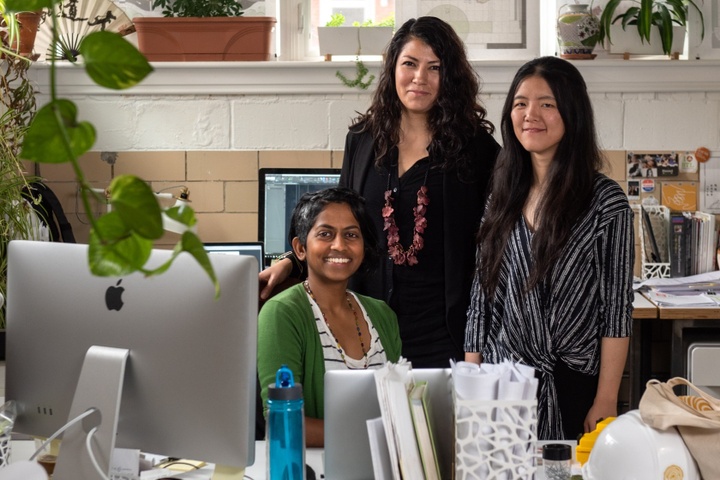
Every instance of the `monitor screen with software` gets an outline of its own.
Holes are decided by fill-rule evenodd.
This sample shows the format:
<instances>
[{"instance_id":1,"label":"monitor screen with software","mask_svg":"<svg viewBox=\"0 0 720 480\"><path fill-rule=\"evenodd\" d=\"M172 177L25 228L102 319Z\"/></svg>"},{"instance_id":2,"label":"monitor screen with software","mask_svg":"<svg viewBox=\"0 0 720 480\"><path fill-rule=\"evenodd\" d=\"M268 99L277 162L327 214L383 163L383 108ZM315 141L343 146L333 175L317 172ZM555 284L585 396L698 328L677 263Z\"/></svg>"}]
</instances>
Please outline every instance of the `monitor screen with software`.
<instances>
[{"instance_id":1,"label":"monitor screen with software","mask_svg":"<svg viewBox=\"0 0 720 480\"><path fill-rule=\"evenodd\" d=\"M112 350L128 349L127 364L120 376L120 400L115 447L132 448L147 452L183 458L190 458L241 468L253 462L256 371L257 261L250 256L212 255L211 260L220 283L221 295L216 301L212 282L191 256L182 253L165 274L147 278L138 273L118 278L92 276L88 270L86 245L45 242L12 241L8 250L6 398L19 402L15 432L47 437L64 425L78 397L83 397L82 411L95 405L94 396L102 385L91 383L89 388L77 385L87 366L86 353L93 345ZM169 250L153 250L150 265L157 265L169 258ZM108 427L113 407L102 409L103 428ZM58 461L59 469L68 441L66 431ZM112 375L100 367L99 382Z\"/></svg>"},{"instance_id":2,"label":"monitor screen with software","mask_svg":"<svg viewBox=\"0 0 720 480\"><path fill-rule=\"evenodd\" d=\"M266 259L266 265L279 255L291 249L287 237L293 209L302 195L308 192L312 192L337 185L340 177L340 169L326 168L261 168L259 172L259 216L258 232L259 240L264 243Z\"/></svg>"},{"instance_id":3,"label":"monitor screen with software","mask_svg":"<svg viewBox=\"0 0 720 480\"><path fill-rule=\"evenodd\" d=\"M264 250L262 242L205 242L204 245L205 250L209 253L214 253L234 255L250 255L256 258L260 271L264 266Z\"/></svg>"}]
</instances>

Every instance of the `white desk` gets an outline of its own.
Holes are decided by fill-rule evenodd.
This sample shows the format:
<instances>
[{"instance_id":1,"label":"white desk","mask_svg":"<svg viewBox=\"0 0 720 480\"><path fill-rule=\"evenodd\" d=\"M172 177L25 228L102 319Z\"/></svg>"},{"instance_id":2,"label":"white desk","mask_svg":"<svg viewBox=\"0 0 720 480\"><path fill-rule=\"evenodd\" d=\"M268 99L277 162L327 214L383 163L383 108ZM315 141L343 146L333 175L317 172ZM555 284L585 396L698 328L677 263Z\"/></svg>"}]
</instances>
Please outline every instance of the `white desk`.
<instances>
[{"instance_id":1,"label":"white desk","mask_svg":"<svg viewBox=\"0 0 720 480\"><path fill-rule=\"evenodd\" d=\"M266 443L263 441L256 442L255 459L255 463L246 469L244 475L231 477L214 475L212 480L225 480L249 478L253 480L266 480ZM29 440L18 440L12 442L11 458L11 462L29 459L35 450L35 445L33 441ZM315 472L317 480L324 478L323 457L323 449L310 448L306 450L306 462ZM199 471L186 473L177 475L173 478L188 480L198 480L210 478L209 475L212 475L211 467L206 467ZM534 480L545 480L546 478L540 466ZM538 442L539 446L545 443L565 443L570 444L573 448L573 456L574 452L575 441L564 441L560 442Z\"/></svg>"}]
</instances>

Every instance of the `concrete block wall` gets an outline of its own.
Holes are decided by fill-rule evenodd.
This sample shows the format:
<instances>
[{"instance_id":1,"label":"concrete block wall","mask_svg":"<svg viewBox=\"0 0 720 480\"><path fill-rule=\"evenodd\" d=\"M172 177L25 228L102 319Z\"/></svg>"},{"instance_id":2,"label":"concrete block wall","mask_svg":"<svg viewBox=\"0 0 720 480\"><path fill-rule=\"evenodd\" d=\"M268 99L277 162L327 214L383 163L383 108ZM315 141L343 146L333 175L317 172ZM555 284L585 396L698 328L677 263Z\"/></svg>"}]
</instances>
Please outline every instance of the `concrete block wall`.
<instances>
[{"instance_id":1,"label":"concrete block wall","mask_svg":"<svg viewBox=\"0 0 720 480\"><path fill-rule=\"evenodd\" d=\"M194 209L199 213L201 238L206 241L253 240L257 238L257 170L262 167L340 167L346 131L353 118L368 107L373 91L359 91L341 86L335 75L336 70L355 67L341 62L212 62L155 63L155 71L143 84L123 93L98 88L69 64L58 71L58 94L78 104L79 118L95 124L98 138L93 152L83 156L81 163L95 186L104 189L115 174L134 173L149 181L155 191L181 184L188 186ZM593 103L601 148L618 152L619 161L612 168L612 177L625 185L625 151L693 151L701 145L720 153L720 61L693 62L597 60L575 62L586 80ZM482 97L491 121L497 126L509 83L521 62L475 62L482 84ZM41 165L40 174L57 190L81 241L86 238L87 220L77 211L77 185L68 165ZM39 106L48 101L48 69L38 64L32 70L37 86ZM101 152L118 152L117 162L111 166L100 159ZM372 74L379 74L377 63L368 63Z\"/></svg>"},{"instance_id":2,"label":"concrete block wall","mask_svg":"<svg viewBox=\"0 0 720 480\"><path fill-rule=\"evenodd\" d=\"M189 188L191 205L198 218L198 233L201 239L208 242L257 241L258 209L258 172L260 168L302 166L308 168L340 167L343 152L329 151L161 151L157 152L120 152L112 165L103 160L100 152L92 152L83 156L80 162L87 179L93 187L105 189L115 175L128 174L136 175L147 181L155 192L166 191L178 196L181 185ZM77 181L69 164L42 164L38 166L40 175L57 195L71 224L77 241L83 243L88 241L89 223L80 200ZM171 246L180 238L177 234L167 233L157 245L162 248ZM105 205L93 201L93 214L98 215L105 211ZM175 201L162 198L161 203L165 206L171 206Z\"/></svg>"}]
</instances>

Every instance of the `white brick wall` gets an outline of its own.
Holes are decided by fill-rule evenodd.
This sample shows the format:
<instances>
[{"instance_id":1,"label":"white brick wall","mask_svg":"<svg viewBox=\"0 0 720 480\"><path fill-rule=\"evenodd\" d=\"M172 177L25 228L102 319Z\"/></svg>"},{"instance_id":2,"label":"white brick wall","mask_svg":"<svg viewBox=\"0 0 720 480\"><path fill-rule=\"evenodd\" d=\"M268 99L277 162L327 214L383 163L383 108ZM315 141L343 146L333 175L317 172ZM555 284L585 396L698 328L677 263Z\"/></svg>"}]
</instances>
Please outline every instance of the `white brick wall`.
<instances>
[{"instance_id":1,"label":"white brick wall","mask_svg":"<svg viewBox=\"0 0 720 480\"><path fill-rule=\"evenodd\" d=\"M66 65L59 71L59 93L79 104L80 118L94 123L99 135L93 150L126 151L183 150L342 150L347 128L356 111L365 111L372 93L345 88L334 75L337 69L352 74L352 64L344 62L230 62L208 63L154 63L155 72L142 84L126 92L109 91L96 86L87 79L81 69ZM618 60L575 61L587 81L594 105L601 144L604 149L632 150L652 149L693 150L701 145L720 151L720 61ZM484 101L496 126L510 81L522 61L487 61L474 63L483 81ZM47 101L47 66L37 65L32 71L40 92L40 103ZM379 67L376 62L369 65L376 75Z\"/></svg>"}]
</instances>

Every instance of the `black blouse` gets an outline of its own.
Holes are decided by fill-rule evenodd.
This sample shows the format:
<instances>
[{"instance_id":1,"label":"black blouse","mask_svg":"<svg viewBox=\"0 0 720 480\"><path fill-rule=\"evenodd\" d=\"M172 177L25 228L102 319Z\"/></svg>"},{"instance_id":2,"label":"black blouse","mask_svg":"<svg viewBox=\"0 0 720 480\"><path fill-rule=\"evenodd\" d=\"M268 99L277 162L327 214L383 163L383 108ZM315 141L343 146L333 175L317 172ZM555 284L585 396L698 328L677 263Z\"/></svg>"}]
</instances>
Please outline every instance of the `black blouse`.
<instances>
[{"instance_id":1,"label":"black blouse","mask_svg":"<svg viewBox=\"0 0 720 480\"><path fill-rule=\"evenodd\" d=\"M385 300L397 314L403 346L403 356L410 360L414 367L449 366L448 361L454 349L445 321L443 222L443 175L439 168L430 168L431 162L429 158L420 159L402 177L398 178L396 149L390 167L380 169L370 168L365 186L365 196L383 256L379 266L381 282L364 282L360 288L371 296ZM429 203L426 212L427 227L423 233L424 247L417 255L418 263L412 266L395 264L387 252L387 232L383 231L384 221L380 213L384 205L384 192L390 187L393 191L393 204L395 220L399 230L400 243L405 250L412 244L414 221L413 209L417 204L417 192L426 180L426 174Z\"/></svg>"}]
</instances>

